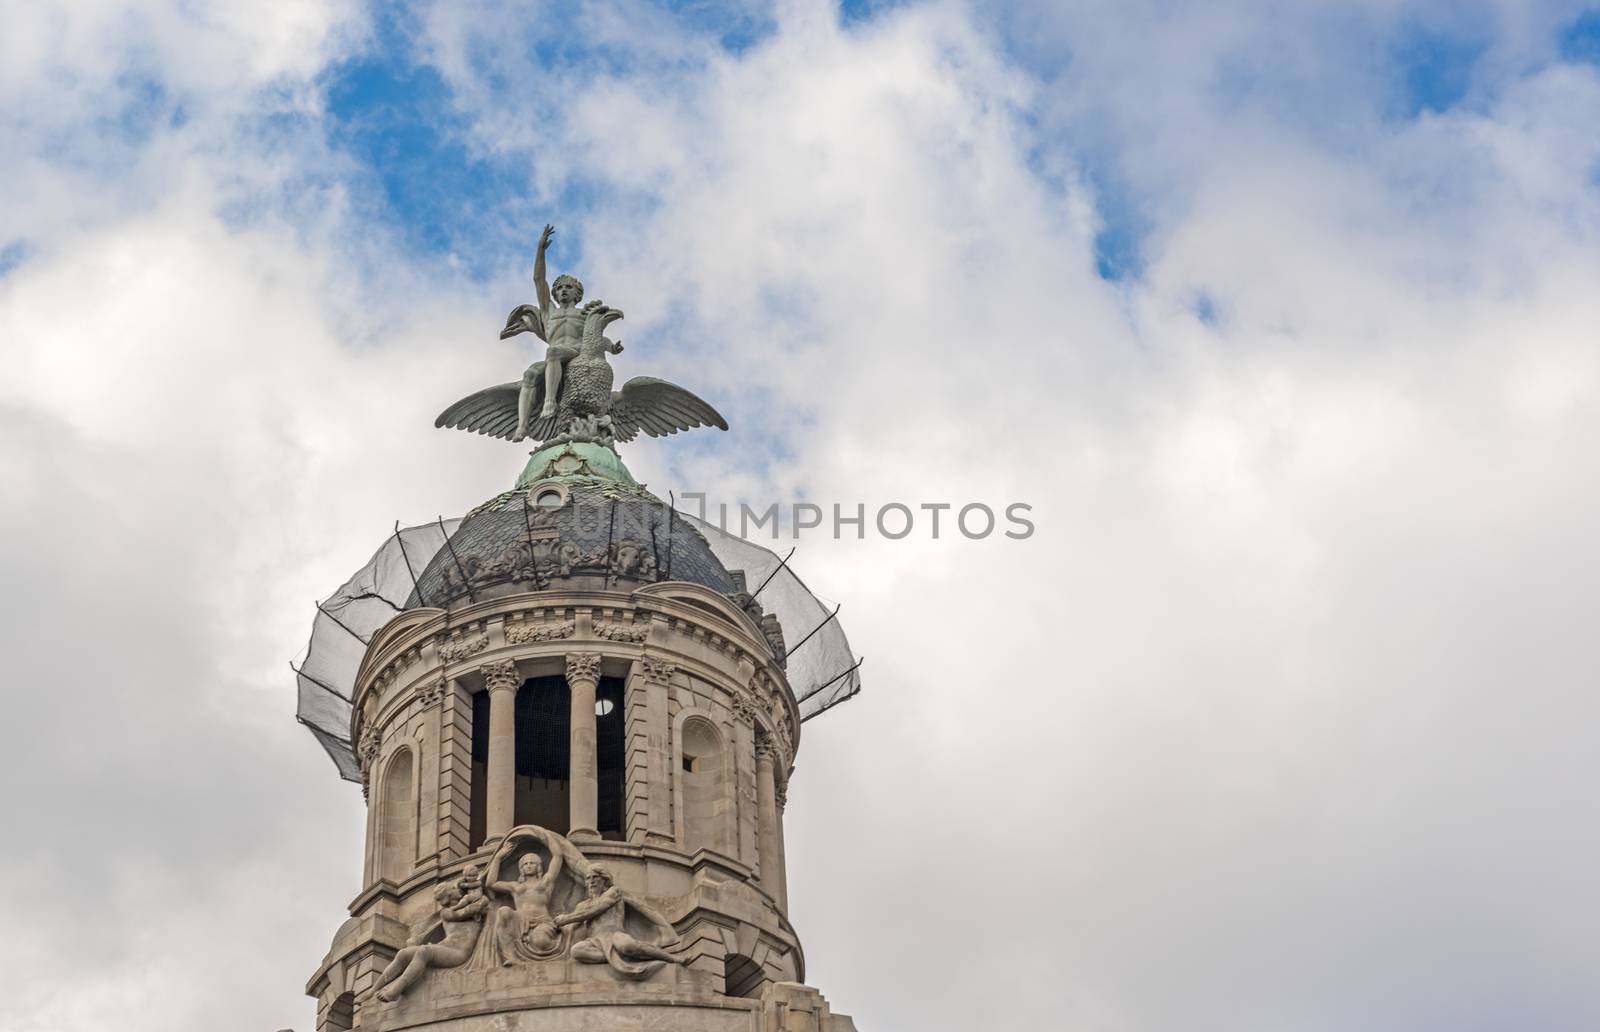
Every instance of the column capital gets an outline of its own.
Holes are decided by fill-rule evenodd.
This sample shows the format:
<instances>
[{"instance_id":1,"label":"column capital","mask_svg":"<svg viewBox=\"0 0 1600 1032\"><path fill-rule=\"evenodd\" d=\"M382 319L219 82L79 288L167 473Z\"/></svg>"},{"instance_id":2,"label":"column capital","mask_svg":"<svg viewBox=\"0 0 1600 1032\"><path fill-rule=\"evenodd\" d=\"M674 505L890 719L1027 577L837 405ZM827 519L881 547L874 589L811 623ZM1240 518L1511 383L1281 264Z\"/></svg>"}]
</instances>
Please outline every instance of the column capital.
<instances>
[{"instance_id":1,"label":"column capital","mask_svg":"<svg viewBox=\"0 0 1600 1032\"><path fill-rule=\"evenodd\" d=\"M515 691L522 682L514 660L502 660L485 664L478 669L484 678L490 692L505 691Z\"/></svg>"},{"instance_id":2,"label":"column capital","mask_svg":"<svg viewBox=\"0 0 1600 1032\"><path fill-rule=\"evenodd\" d=\"M425 708L441 704L450 695L451 687L449 679L441 673L435 680L418 688L416 694L419 704Z\"/></svg>"},{"instance_id":3,"label":"column capital","mask_svg":"<svg viewBox=\"0 0 1600 1032\"><path fill-rule=\"evenodd\" d=\"M755 755L758 764L766 764L770 765L775 763L777 752L776 744L772 736L764 731L758 731L755 738Z\"/></svg>"},{"instance_id":4,"label":"column capital","mask_svg":"<svg viewBox=\"0 0 1600 1032\"><path fill-rule=\"evenodd\" d=\"M600 674L601 654L593 652L576 652L566 654L566 676L569 682L574 681L597 681Z\"/></svg>"},{"instance_id":5,"label":"column capital","mask_svg":"<svg viewBox=\"0 0 1600 1032\"><path fill-rule=\"evenodd\" d=\"M646 654L640 657L640 670L643 677L648 681L665 684L669 682L676 670L676 664L657 656Z\"/></svg>"}]
</instances>

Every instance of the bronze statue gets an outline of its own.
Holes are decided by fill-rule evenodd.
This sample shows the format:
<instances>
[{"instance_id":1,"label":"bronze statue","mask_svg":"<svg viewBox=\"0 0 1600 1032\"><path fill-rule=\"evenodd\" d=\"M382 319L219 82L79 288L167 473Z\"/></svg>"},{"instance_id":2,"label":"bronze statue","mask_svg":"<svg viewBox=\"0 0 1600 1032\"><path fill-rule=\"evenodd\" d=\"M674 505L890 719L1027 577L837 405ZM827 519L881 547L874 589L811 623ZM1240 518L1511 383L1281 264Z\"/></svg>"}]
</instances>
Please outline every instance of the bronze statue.
<instances>
[{"instance_id":1,"label":"bronze statue","mask_svg":"<svg viewBox=\"0 0 1600 1032\"><path fill-rule=\"evenodd\" d=\"M533 273L539 305L520 305L512 311L501 334L502 339L529 331L547 344L546 357L530 366L520 381L489 387L456 402L437 417L435 427L454 427L517 442L529 437L543 443L588 442L610 446L616 441L628 441L640 434L663 436L703 425L727 430L727 422L712 406L682 387L651 377L632 377L618 392L611 389L614 377L608 356L623 351L623 345L604 336L605 328L624 317L621 311L594 300L579 309L584 287L574 276L558 276L553 288L546 284L546 254L555 233L547 224L541 237Z\"/></svg>"}]
</instances>

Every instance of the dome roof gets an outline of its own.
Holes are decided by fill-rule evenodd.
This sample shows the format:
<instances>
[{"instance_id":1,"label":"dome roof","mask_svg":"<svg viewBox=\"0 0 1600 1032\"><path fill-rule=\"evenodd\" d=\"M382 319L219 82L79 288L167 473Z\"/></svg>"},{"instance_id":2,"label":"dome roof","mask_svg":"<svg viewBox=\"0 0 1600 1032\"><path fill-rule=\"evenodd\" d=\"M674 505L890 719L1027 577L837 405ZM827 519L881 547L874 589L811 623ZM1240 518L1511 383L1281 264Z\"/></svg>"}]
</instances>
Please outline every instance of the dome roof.
<instances>
[{"instance_id":1,"label":"dome roof","mask_svg":"<svg viewBox=\"0 0 1600 1032\"><path fill-rule=\"evenodd\" d=\"M560 586L588 590L602 590L663 580L691 581L726 595L740 589L735 579L713 553L702 534L634 480L613 450L597 445L564 443L534 453L516 488L471 511L420 570L406 607L454 608L484 599Z\"/></svg>"}]
</instances>

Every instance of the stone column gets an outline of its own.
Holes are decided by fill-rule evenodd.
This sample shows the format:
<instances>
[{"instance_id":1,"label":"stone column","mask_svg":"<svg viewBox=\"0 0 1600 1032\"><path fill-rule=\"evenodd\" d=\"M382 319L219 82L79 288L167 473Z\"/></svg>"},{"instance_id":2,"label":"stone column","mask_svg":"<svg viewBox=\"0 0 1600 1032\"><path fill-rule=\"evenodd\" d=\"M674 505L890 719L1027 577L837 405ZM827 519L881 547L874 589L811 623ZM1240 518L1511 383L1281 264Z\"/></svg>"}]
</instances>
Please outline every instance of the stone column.
<instances>
[{"instance_id":1,"label":"stone column","mask_svg":"<svg viewBox=\"0 0 1600 1032\"><path fill-rule=\"evenodd\" d=\"M781 818L778 810L775 768L777 749L771 737L763 732L758 734L756 742L756 767L758 822L759 880L761 884L786 913L782 845Z\"/></svg>"},{"instance_id":2,"label":"stone column","mask_svg":"<svg viewBox=\"0 0 1600 1032\"><path fill-rule=\"evenodd\" d=\"M481 668L489 693L489 748L487 762L486 818L485 841L503 837L515 824L515 697L521 681L514 662L508 660L488 664Z\"/></svg>"},{"instance_id":3,"label":"stone column","mask_svg":"<svg viewBox=\"0 0 1600 1032\"><path fill-rule=\"evenodd\" d=\"M568 837L574 839L599 839L598 816L596 697L601 660L599 653L571 653L566 656L566 675L571 699L569 789L570 810Z\"/></svg>"}]
</instances>

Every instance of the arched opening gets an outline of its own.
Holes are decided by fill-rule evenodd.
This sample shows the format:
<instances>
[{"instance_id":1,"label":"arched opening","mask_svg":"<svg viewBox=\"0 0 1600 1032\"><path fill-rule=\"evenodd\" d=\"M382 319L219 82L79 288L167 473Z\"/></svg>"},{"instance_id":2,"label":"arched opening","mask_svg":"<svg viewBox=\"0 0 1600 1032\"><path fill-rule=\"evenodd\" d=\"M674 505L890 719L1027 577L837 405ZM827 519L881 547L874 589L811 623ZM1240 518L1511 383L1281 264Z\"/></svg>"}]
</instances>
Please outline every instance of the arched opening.
<instances>
[{"instance_id":1,"label":"arched opening","mask_svg":"<svg viewBox=\"0 0 1600 1032\"><path fill-rule=\"evenodd\" d=\"M732 855L732 796L725 783L726 755L721 735L710 720L694 716L685 722L682 729L680 758L684 831L683 849L691 855L701 849L709 849L728 855Z\"/></svg>"},{"instance_id":2,"label":"arched opening","mask_svg":"<svg viewBox=\"0 0 1600 1032\"><path fill-rule=\"evenodd\" d=\"M570 805L570 692L564 676L546 676L528 679L517 692L515 707L515 758L516 780L514 815L516 824L534 824L564 835L569 829Z\"/></svg>"},{"instance_id":3,"label":"arched opening","mask_svg":"<svg viewBox=\"0 0 1600 1032\"><path fill-rule=\"evenodd\" d=\"M346 991L335 997L320 1028L320 1032L350 1032L354 1025L354 993Z\"/></svg>"},{"instance_id":4,"label":"arched opening","mask_svg":"<svg viewBox=\"0 0 1600 1032\"><path fill-rule=\"evenodd\" d=\"M414 868L416 859L416 834L414 788L414 763L411 750L403 747L390 759L381 782L379 801L379 877L397 883L404 881Z\"/></svg>"},{"instance_id":5,"label":"arched opening","mask_svg":"<svg viewBox=\"0 0 1600 1032\"><path fill-rule=\"evenodd\" d=\"M625 807L624 790L626 755L625 745L624 702L625 679L618 677L602 677L597 685L596 700L597 765L598 798L597 815L598 830L604 839L623 840Z\"/></svg>"},{"instance_id":6,"label":"arched opening","mask_svg":"<svg viewBox=\"0 0 1600 1032\"><path fill-rule=\"evenodd\" d=\"M741 997L753 997L758 996L762 988L769 980L763 968L747 956L730 953L724 959L724 994L728 996Z\"/></svg>"}]
</instances>

